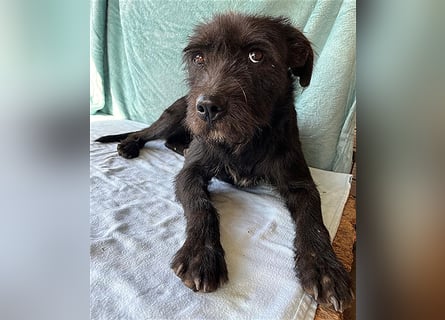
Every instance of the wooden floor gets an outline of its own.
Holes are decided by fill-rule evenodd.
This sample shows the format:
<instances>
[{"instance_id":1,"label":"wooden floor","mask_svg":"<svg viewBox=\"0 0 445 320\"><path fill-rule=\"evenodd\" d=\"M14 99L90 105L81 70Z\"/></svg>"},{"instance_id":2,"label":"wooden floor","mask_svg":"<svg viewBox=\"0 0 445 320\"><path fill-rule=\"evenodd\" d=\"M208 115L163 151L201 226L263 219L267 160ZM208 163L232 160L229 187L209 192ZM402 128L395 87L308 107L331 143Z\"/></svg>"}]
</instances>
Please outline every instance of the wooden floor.
<instances>
[{"instance_id":1,"label":"wooden floor","mask_svg":"<svg viewBox=\"0 0 445 320\"><path fill-rule=\"evenodd\" d=\"M354 301L352 307L349 309L345 310L343 317L344 320L356 320L356 301ZM353 289L355 293L356 291L356 266L355 251L355 247L354 250L354 259L351 272L351 276L353 281Z\"/></svg>"},{"instance_id":2,"label":"wooden floor","mask_svg":"<svg viewBox=\"0 0 445 320\"><path fill-rule=\"evenodd\" d=\"M352 198L354 202L354 207L356 207L356 202L355 204L356 198L356 163L354 158L353 165L352 173L353 175L353 179L352 183L351 188L350 198ZM351 308L347 310L345 310L343 317L344 320L356 320L356 305L355 300ZM353 283L353 289L355 293L356 291L356 254L355 245L354 243L353 256L353 262L351 271L351 275ZM355 145L354 147L354 155L355 153Z\"/></svg>"},{"instance_id":3,"label":"wooden floor","mask_svg":"<svg viewBox=\"0 0 445 320\"><path fill-rule=\"evenodd\" d=\"M354 202L354 206L356 209L356 177L357 179L356 172L357 167L356 158L356 130L354 133L353 162L351 173L353 176L350 195ZM356 290L356 248L354 243L353 256L353 262L352 266L351 275L353 283L353 289L355 294ZM352 307L344 313L344 320L356 320L356 301L354 301Z\"/></svg>"}]
</instances>

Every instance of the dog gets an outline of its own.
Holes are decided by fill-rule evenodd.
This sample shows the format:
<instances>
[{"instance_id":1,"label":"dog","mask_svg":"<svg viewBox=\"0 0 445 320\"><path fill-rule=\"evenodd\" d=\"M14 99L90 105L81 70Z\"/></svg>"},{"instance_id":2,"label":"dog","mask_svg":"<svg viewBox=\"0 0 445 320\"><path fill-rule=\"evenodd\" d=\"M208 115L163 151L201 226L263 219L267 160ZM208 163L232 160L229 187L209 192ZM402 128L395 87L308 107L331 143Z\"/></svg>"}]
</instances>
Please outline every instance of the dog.
<instances>
[{"instance_id":1,"label":"dog","mask_svg":"<svg viewBox=\"0 0 445 320\"><path fill-rule=\"evenodd\" d=\"M171 268L187 287L200 292L212 292L228 281L228 273L220 238L218 213L211 201L208 190L209 181L214 177L241 188L263 183L273 185L282 197L296 225L295 248L295 270L304 290L320 304L342 312L351 302L353 298L350 277L334 253L328 232L323 223L321 211L320 196L302 152L294 102L294 90L296 80L303 87L309 86L312 74L314 54L308 39L285 18L226 13L214 16L211 21L198 25L183 52L183 59L188 75L187 81L189 88L188 94L175 102L149 127L140 131L101 137L98 142L120 142L117 147L119 155L129 159L137 157L147 141L164 138L166 146L185 157L184 165L175 178L175 190L178 201L182 204L187 223L185 242L173 258Z\"/></svg>"}]
</instances>

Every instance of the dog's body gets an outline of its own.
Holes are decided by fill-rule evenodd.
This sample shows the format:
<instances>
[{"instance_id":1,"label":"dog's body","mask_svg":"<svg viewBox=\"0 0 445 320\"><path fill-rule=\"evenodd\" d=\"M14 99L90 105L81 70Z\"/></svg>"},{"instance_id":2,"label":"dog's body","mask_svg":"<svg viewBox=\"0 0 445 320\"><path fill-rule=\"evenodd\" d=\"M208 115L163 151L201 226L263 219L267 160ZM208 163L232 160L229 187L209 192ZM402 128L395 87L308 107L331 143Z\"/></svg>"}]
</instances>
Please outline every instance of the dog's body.
<instances>
[{"instance_id":1,"label":"dog's body","mask_svg":"<svg viewBox=\"0 0 445 320\"><path fill-rule=\"evenodd\" d=\"M285 19L230 14L216 16L211 22L198 26L184 51L184 59L189 75L188 81L190 89L188 95L179 99L165 111L159 119L148 128L137 132L102 137L96 140L102 142L120 141L118 151L121 156L128 158L137 157L141 149L148 140L165 139L167 147L185 155L185 164L176 179L176 196L183 206L187 222L185 243L173 259L171 267L187 286L194 290L204 292L213 291L229 279L220 240L218 214L210 199L207 186L211 178L215 177L241 187L250 186L263 181L275 186L283 198L296 225L295 250L295 269L304 289L321 304L333 306L337 310L342 310L351 302L350 278L336 257L331 246L329 235L322 221L320 198L301 150L294 106L294 79L299 76L300 85L308 87L312 72L313 54L309 41Z\"/></svg>"}]
</instances>

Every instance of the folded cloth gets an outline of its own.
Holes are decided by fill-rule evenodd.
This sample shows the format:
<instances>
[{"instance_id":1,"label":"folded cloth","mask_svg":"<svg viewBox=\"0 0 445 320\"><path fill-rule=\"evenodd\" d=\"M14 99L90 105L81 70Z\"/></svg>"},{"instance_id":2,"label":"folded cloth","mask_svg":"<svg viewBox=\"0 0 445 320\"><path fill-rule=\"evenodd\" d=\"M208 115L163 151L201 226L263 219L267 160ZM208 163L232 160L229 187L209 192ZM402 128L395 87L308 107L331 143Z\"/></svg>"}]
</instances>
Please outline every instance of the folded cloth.
<instances>
[{"instance_id":1,"label":"folded cloth","mask_svg":"<svg viewBox=\"0 0 445 320\"><path fill-rule=\"evenodd\" d=\"M289 213L279 196L269 185L241 190L213 178L209 187L212 199L220 215L221 241L226 253L226 260L229 273L229 282L213 293L196 293L184 286L170 268L170 261L185 239L185 220L181 206L174 198L174 178L183 165L183 158L165 147L162 141L148 142L138 158L129 160L118 156L115 144L90 143L91 207L91 319L251 319L313 319L317 305L313 299L304 293L293 270L293 239L296 231ZM310 169L321 195L323 218L333 240L350 188L350 175ZM103 135L143 129L144 124L126 120L110 120L93 116L91 124L91 141Z\"/></svg>"}]
</instances>

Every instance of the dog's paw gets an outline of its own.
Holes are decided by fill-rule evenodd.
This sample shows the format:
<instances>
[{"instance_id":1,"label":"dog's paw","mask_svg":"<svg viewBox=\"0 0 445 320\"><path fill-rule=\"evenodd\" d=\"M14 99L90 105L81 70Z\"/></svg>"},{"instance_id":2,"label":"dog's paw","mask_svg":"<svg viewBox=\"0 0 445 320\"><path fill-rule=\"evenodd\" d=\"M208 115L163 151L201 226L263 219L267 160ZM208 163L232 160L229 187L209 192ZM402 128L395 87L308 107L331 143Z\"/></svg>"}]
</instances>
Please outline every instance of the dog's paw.
<instances>
[{"instance_id":1,"label":"dog's paw","mask_svg":"<svg viewBox=\"0 0 445 320\"><path fill-rule=\"evenodd\" d=\"M217 248L206 246L191 248L185 245L176 253L176 254L172 262L171 267L177 276L185 283L183 284L194 291L205 292L210 292L214 291L223 284L228 281L228 276L226 264L224 258L224 252L222 248Z\"/></svg>"},{"instance_id":2,"label":"dog's paw","mask_svg":"<svg viewBox=\"0 0 445 320\"><path fill-rule=\"evenodd\" d=\"M119 155L123 157L128 159L135 158L139 156L139 152L141 147L139 141L135 139L131 139L127 138L117 145L117 150Z\"/></svg>"},{"instance_id":3,"label":"dog's paw","mask_svg":"<svg viewBox=\"0 0 445 320\"><path fill-rule=\"evenodd\" d=\"M350 306L354 297L351 287L351 279L341 263L336 258L333 253L325 256L317 256L314 254L310 254L304 257L299 257L297 261L297 274L306 293L310 294L320 305L331 308L338 312L342 312Z\"/></svg>"}]
</instances>

